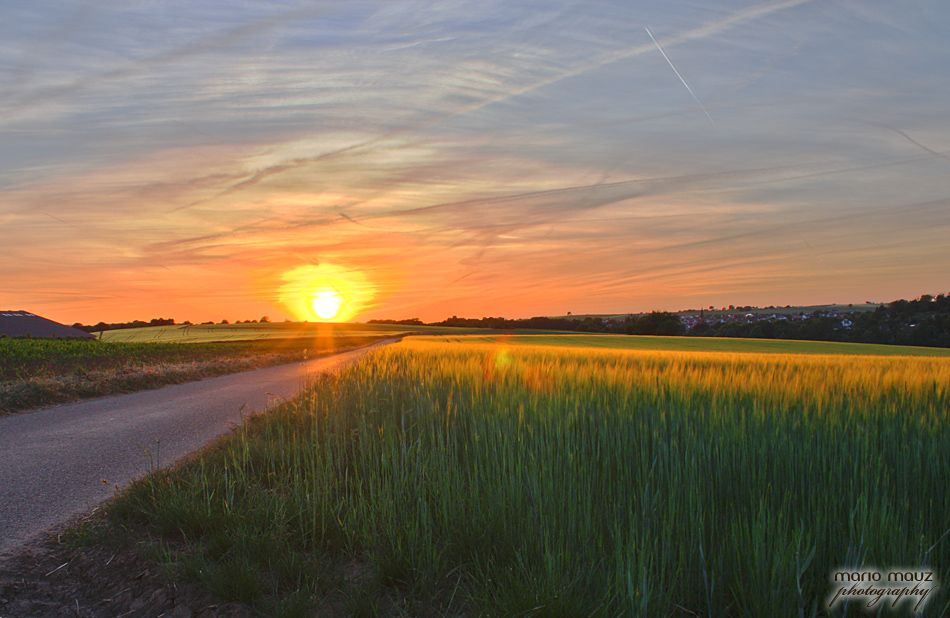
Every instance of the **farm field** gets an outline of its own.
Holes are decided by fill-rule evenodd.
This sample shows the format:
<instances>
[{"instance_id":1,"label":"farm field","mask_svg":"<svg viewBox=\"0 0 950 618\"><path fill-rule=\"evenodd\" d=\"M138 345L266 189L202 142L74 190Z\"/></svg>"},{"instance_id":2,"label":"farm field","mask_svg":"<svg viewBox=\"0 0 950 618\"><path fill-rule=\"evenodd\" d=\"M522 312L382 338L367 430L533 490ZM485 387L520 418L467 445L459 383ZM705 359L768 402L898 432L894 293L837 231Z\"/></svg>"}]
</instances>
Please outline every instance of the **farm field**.
<instances>
[{"instance_id":1,"label":"farm field","mask_svg":"<svg viewBox=\"0 0 950 618\"><path fill-rule=\"evenodd\" d=\"M515 342L557 346L680 351L867 355L950 356L950 349L906 346L782 340L640 336L588 334L568 334L551 331L521 330L500 330L430 326L370 324L329 324L270 323L266 324L204 325L177 325L106 331L101 334L101 341L120 343L197 343L249 341L277 339L311 338L315 336L387 337L404 335L444 337L452 341L462 341L469 337L476 341L491 342L511 339Z\"/></svg>"},{"instance_id":2,"label":"farm field","mask_svg":"<svg viewBox=\"0 0 950 618\"><path fill-rule=\"evenodd\" d=\"M249 421L239 432L183 466L150 475L110 505L107 515L113 530L136 529L160 541L156 550L179 576L200 582L223 598L239 600L268 616L701 616L738 617L843 615L826 609L831 571L840 568L919 566L933 570L942 583L950 578L950 457L950 358L882 356L779 351L764 353L617 348L650 341L644 337L413 337L369 354L355 366L317 381L301 398ZM917 616L944 616L950 608L947 593L937 590ZM863 615L853 602L844 615ZM654 337L653 345L674 345Z\"/></svg>"},{"instance_id":3,"label":"farm field","mask_svg":"<svg viewBox=\"0 0 950 618\"><path fill-rule=\"evenodd\" d=\"M90 397L129 392L301 360L365 345L384 338L383 334L359 335L344 333L334 336L316 336L312 331L307 337L255 340L182 343L171 341L133 342L101 341L81 339L0 338L0 414L35 407Z\"/></svg>"},{"instance_id":4,"label":"farm field","mask_svg":"<svg viewBox=\"0 0 950 618\"><path fill-rule=\"evenodd\" d=\"M450 327L346 323L253 323L249 324L180 325L150 327L105 331L101 333L101 340L111 342L156 342L179 343L245 341L275 339L312 338L316 336L385 337L400 336L408 333L433 335L447 333L460 334L486 332L478 329L459 329Z\"/></svg>"},{"instance_id":5,"label":"farm field","mask_svg":"<svg viewBox=\"0 0 950 618\"><path fill-rule=\"evenodd\" d=\"M810 341L732 338L710 338L589 334L518 334L462 335L455 337L447 334L439 340L462 343L498 343L566 348L595 348L602 349L732 353L881 356L917 356L950 357L950 349L907 346Z\"/></svg>"}]
</instances>

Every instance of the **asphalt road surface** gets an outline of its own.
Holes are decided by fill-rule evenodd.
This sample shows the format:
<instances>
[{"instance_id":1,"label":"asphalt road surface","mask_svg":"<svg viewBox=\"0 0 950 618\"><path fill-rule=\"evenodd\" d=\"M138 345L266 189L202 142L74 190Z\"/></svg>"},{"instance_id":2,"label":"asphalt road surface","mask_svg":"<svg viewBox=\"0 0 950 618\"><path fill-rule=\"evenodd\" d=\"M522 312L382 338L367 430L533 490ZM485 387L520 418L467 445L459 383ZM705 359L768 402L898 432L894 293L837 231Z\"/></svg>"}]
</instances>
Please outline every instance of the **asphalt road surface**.
<instances>
[{"instance_id":1,"label":"asphalt road surface","mask_svg":"<svg viewBox=\"0 0 950 618\"><path fill-rule=\"evenodd\" d=\"M260 411L299 392L307 376L334 369L363 355L367 348L328 357L151 390L47 408L0 418L0 558L11 554L35 536L103 502L134 479L144 475L152 465L166 465L206 445L242 422L242 415Z\"/></svg>"}]
</instances>

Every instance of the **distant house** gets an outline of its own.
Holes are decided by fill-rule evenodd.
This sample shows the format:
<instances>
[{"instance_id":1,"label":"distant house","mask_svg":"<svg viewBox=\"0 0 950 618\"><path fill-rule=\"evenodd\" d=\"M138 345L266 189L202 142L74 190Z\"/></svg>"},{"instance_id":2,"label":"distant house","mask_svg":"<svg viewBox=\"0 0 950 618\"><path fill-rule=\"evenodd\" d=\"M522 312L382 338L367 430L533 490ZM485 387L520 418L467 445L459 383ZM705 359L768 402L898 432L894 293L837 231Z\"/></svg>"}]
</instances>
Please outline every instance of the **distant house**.
<instances>
[{"instance_id":1,"label":"distant house","mask_svg":"<svg viewBox=\"0 0 950 618\"><path fill-rule=\"evenodd\" d=\"M64 325L22 310L14 311L6 310L0 312L0 337L19 337L17 336L72 338L95 338L94 335L72 327Z\"/></svg>"}]
</instances>

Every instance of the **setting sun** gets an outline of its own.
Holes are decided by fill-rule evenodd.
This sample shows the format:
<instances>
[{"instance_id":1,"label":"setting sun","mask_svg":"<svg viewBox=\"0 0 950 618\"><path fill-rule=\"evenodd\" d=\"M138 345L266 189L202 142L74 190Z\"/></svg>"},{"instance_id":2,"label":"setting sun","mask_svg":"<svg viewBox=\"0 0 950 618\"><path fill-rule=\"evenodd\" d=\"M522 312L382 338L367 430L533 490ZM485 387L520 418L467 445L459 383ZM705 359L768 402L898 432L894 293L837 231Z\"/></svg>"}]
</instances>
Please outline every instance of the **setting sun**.
<instances>
[{"instance_id":1,"label":"setting sun","mask_svg":"<svg viewBox=\"0 0 950 618\"><path fill-rule=\"evenodd\" d=\"M310 304L312 312L319 318L323 320L330 320L336 318L345 304L345 300L336 291L320 292L311 300Z\"/></svg>"},{"instance_id":2,"label":"setting sun","mask_svg":"<svg viewBox=\"0 0 950 618\"><path fill-rule=\"evenodd\" d=\"M278 302L288 313L298 320L348 322L374 305L373 301L376 294L376 288L363 273L358 270L324 262L318 265L308 265L300 266L284 272L281 276L283 283L278 291Z\"/></svg>"}]
</instances>

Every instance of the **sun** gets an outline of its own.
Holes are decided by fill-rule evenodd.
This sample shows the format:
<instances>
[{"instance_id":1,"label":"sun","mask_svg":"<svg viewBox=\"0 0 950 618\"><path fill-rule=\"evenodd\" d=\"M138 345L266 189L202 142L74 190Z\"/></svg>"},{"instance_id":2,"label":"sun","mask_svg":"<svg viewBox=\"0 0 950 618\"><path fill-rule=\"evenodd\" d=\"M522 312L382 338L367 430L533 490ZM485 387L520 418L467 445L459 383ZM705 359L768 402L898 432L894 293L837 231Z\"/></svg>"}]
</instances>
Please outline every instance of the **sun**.
<instances>
[{"instance_id":1,"label":"sun","mask_svg":"<svg viewBox=\"0 0 950 618\"><path fill-rule=\"evenodd\" d=\"M373 306L373 300L377 293L376 286L370 282L364 273L352 267L347 267L327 263L299 266L281 274L282 284L278 290L277 304L289 315L300 321L335 322L349 322L362 312Z\"/></svg>"},{"instance_id":2,"label":"sun","mask_svg":"<svg viewBox=\"0 0 950 618\"><path fill-rule=\"evenodd\" d=\"M337 291L324 291L316 294L310 301L310 307L314 315L323 320L332 320L338 316L345 305L345 301Z\"/></svg>"}]
</instances>

